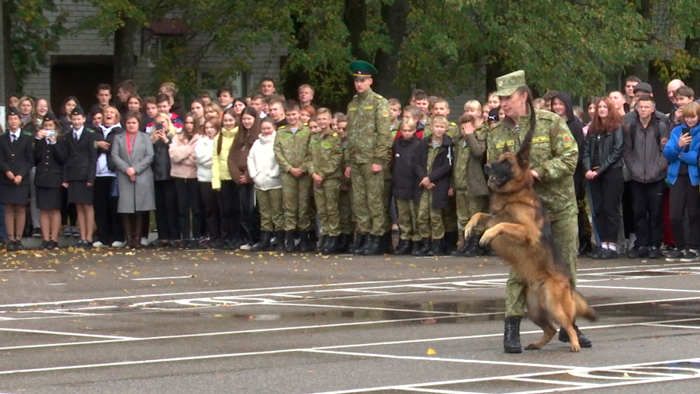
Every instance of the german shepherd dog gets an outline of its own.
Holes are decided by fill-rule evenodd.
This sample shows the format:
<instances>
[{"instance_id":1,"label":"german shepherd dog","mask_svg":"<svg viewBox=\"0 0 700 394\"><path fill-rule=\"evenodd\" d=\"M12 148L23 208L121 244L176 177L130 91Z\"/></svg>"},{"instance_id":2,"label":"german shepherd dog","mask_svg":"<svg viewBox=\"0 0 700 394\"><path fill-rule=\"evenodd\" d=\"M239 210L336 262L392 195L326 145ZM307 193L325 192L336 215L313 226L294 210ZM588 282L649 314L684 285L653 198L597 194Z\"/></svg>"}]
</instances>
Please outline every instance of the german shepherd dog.
<instances>
[{"instance_id":1,"label":"german shepherd dog","mask_svg":"<svg viewBox=\"0 0 700 394\"><path fill-rule=\"evenodd\" d=\"M526 350L537 350L549 342L557 332L554 322L558 323L567 333L570 340L570 351L577 352L581 349L574 326L575 317L583 317L592 321L597 319L596 313L587 303L583 296L570 287L568 267L564 264L554 242L549 219L534 188L529 161L531 140L535 128L531 128L522 143L520 151L515 154L508 151L507 145L497 161L485 165L485 171L489 178L489 185L493 192L490 204L491 214L478 213L471 218L463 231L466 240L478 225L487 228L480 240L481 246L491 245L498 255L508 263L526 284L526 300L528 316L534 323L543 329L544 334L540 340L527 346Z\"/></svg>"}]
</instances>

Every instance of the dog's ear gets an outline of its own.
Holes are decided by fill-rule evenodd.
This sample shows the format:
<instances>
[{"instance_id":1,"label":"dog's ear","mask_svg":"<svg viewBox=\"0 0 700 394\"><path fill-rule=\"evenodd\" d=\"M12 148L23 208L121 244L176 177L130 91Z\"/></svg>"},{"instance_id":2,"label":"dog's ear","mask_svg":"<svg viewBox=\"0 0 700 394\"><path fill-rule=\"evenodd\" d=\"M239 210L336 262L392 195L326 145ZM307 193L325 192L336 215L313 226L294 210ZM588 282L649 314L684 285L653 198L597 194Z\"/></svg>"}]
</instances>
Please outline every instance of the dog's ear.
<instances>
[{"instance_id":1,"label":"dog's ear","mask_svg":"<svg viewBox=\"0 0 700 394\"><path fill-rule=\"evenodd\" d=\"M527 139L516 155L518 163L521 168L527 168L529 165L530 147L531 147L529 139L528 141Z\"/></svg>"}]
</instances>

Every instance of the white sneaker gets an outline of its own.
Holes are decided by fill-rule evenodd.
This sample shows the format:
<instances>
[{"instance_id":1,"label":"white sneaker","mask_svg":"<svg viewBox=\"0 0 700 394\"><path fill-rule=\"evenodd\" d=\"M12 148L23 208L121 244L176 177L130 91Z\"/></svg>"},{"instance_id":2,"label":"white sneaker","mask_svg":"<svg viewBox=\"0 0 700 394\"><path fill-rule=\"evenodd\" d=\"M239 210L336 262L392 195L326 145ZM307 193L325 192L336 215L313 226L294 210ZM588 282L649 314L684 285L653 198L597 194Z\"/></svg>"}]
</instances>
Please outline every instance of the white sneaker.
<instances>
[{"instance_id":1,"label":"white sneaker","mask_svg":"<svg viewBox=\"0 0 700 394\"><path fill-rule=\"evenodd\" d=\"M92 243L92 246L96 248L106 247L105 246L105 245L99 241Z\"/></svg>"},{"instance_id":2,"label":"white sneaker","mask_svg":"<svg viewBox=\"0 0 700 394\"><path fill-rule=\"evenodd\" d=\"M111 245L111 247L116 248L122 248L126 246L126 242L116 241L114 241Z\"/></svg>"},{"instance_id":3,"label":"white sneaker","mask_svg":"<svg viewBox=\"0 0 700 394\"><path fill-rule=\"evenodd\" d=\"M248 244L245 244L239 247L240 250L248 251L252 249L252 246Z\"/></svg>"},{"instance_id":4,"label":"white sneaker","mask_svg":"<svg viewBox=\"0 0 700 394\"><path fill-rule=\"evenodd\" d=\"M148 238L144 237L141 237L141 245L144 246L148 246Z\"/></svg>"}]
</instances>

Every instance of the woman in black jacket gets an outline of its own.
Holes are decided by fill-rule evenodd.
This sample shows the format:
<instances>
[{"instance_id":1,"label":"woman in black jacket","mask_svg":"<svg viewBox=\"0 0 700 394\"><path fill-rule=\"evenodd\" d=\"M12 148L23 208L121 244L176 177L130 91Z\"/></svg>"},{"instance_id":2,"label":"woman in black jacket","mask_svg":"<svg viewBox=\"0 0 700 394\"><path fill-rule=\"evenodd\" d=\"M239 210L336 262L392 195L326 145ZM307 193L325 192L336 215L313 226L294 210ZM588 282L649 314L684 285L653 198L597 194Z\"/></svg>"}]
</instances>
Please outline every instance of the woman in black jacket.
<instances>
[{"instance_id":1,"label":"woman in black jacket","mask_svg":"<svg viewBox=\"0 0 700 394\"><path fill-rule=\"evenodd\" d=\"M421 249L418 251L418 255L440 256L445 254L445 229L442 217L444 209L449 208L450 203L448 194L453 163L452 139L445 134L450 125L445 117L438 115L433 118L431 126L432 136L423 141L424 145L419 172L420 185L423 189L420 200L417 226L422 239Z\"/></svg>"},{"instance_id":2,"label":"woman in black jacket","mask_svg":"<svg viewBox=\"0 0 700 394\"><path fill-rule=\"evenodd\" d=\"M41 230L43 241L40 248L50 250L58 248L57 238L61 225L61 208L63 204L63 165L66 159L65 143L60 123L53 113L48 113L44 118L40 129L37 133L34 146L34 159L36 170L34 181L36 189L36 203L40 213Z\"/></svg>"},{"instance_id":3,"label":"woman in black jacket","mask_svg":"<svg viewBox=\"0 0 700 394\"><path fill-rule=\"evenodd\" d=\"M180 235L178 219L178 209L175 182L171 175L171 161L169 153L169 147L173 137L177 132L171 121L168 114L158 113L154 119L154 126L150 136L153 143L154 155L152 166L155 187L156 223L159 238L150 245L164 247L173 246L180 247Z\"/></svg>"},{"instance_id":4,"label":"woman in black jacket","mask_svg":"<svg viewBox=\"0 0 700 394\"><path fill-rule=\"evenodd\" d=\"M585 178L589 181L593 211L594 221L601 240L601 246L592 253L592 258L605 259L611 259L616 258L617 254L616 244L620 222L620 207L624 181L622 171L623 162L622 157L624 134L621 116L614 110L612 101L606 97L598 103L596 112L585 141L583 153L583 164L585 172Z\"/></svg>"}]
</instances>

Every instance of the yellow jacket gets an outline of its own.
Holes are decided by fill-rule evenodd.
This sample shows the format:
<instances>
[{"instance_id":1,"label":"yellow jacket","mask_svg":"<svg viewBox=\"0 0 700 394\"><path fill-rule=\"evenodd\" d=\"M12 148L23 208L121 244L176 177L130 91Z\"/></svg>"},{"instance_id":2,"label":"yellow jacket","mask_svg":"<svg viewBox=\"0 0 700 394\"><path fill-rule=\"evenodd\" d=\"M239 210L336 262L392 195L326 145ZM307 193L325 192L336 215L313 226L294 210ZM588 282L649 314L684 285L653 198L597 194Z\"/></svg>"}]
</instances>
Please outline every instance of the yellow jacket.
<instances>
[{"instance_id":1,"label":"yellow jacket","mask_svg":"<svg viewBox=\"0 0 700 394\"><path fill-rule=\"evenodd\" d=\"M223 128L219 136L215 137L215 141L213 145L212 174L212 189L217 190L221 189L221 181L228 180L232 180L228 166L228 156L235 137L238 131L238 127L233 128L235 129L229 130ZM221 151L219 152L219 143L221 146Z\"/></svg>"}]
</instances>

